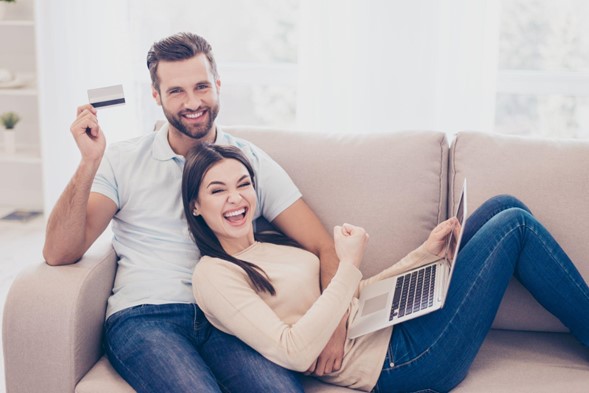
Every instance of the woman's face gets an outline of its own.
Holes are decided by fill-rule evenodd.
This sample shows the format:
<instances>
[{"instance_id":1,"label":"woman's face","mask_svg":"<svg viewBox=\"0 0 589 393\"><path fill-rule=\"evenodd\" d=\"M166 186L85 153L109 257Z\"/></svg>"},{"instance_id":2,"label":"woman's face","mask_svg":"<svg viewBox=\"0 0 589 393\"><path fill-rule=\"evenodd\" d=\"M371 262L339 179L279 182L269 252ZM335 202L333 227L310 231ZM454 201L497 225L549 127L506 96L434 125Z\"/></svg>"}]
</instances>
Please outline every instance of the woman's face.
<instances>
[{"instance_id":1,"label":"woman's face","mask_svg":"<svg viewBox=\"0 0 589 393\"><path fill-rule=\"evenodd\" d=\"M256 207L256 193L253 187L252 181L246 168L242 163L234 159L224 159L211 167L205 174L200 186L198 199L195 203L197 214L201 215L207 224L215 234L227 253L234 254L250 246L254 241L252 222Z\"/></svg>"}]
</instances>

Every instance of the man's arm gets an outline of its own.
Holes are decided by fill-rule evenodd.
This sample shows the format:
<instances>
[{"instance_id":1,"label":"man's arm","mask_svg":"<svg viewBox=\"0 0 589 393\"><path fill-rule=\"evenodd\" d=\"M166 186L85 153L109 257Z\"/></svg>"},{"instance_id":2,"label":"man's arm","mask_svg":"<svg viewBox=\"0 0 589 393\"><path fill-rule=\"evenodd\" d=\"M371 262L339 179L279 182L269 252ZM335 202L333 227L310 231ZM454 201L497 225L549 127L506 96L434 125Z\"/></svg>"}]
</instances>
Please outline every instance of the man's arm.
<instances>
[{"instance_id":1,"label":"man's arm","mask_svg":"<svg viewBox=\"0 0 589 393\"><path fill-rule=\"evenodd\" d=\"M299 199L276 217L272 223L278 227L283 233L296 241L307 250L318 256L320 260L321 287L325 288L329 283L337 270L339 263L335 250L333 238L326 230L316 215L302 199ZM340 369L344 351L344 345L347 335L346 326L347 316L346 312L322 353L308 371L320 376Z\"/></svg>"},{"instance_id":2,"label":"man's arm","mask_svg":"<svg viewBox=\"0 0 589 393\"><path fill-rule=\"evenodd\" d=\"M116 204L105 196L90 193L91 187L104 153L106 142L96 117L96 110L90 105L85 105L77 108L77 116L70 129L81 153L82 159L72 179L58 200L48 220L43 256L49 265L61 265L74 263L79 260L89 247L104 230L116 211Z\"/></svg>"},{"instance_id":3,"label":"man's arm","mask_svg":"<svg viewBox=\"0 0 589 393\"><path fill-rule=\"evenodd\" d=\"M298 242L302 247L320 257L321 288L325 288L330 282L337 270L339 262L335 250L333 238L327 231L322 224L319 219L306 203L303 199L299 199L277 216L272 223L278 227L284 234Z\"/></svg>"},{"instance_id":4,"label":"man's arm","mask_svg":"<svg viewBox=\"0 0 589 393\"><path fill-rule=\"evenodd\" d=\"M83 171L79 168L54 207L48 221L43 251L43 255L47 263L54 266L74 263L78 261L108 225L115 213L117 208L115 203L105 196L87 191L81 180Z\"/></svg>"}]
</instances>

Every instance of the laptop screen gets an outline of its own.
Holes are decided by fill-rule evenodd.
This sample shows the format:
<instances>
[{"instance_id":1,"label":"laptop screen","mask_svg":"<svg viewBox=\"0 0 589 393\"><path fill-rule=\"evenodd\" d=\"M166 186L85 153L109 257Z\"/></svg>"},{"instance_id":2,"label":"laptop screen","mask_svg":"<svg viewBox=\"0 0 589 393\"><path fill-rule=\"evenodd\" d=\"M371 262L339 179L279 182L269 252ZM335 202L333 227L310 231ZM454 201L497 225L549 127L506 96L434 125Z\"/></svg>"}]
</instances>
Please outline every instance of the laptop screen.
<instances>
[{"instance_id":1,"label":"laptop screen","mask_svg":"<svg viewBox=\"0 0 589 393\"><path fill-rule=\"evenodd\" d=\"M445 254L445 258L450 265L454 262L455 253L457 252L457 247L459 244L458 240L460 239L463 229L465 217L465 203L466 183L466 179L464 184L457 207L455 216L459 222L459 227L452 231L448 237ZM455 236L457 232L459 235Z\"/></svg>"}]
</instances>

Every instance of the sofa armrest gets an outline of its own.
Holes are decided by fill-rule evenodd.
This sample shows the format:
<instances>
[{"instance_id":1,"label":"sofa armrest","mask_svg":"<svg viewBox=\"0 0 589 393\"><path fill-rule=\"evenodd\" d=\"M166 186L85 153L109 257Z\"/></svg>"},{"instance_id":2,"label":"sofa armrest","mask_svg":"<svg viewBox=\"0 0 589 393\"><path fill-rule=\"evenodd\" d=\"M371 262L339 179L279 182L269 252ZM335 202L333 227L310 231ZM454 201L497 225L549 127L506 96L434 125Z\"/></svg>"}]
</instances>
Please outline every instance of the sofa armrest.
<instances>
[{"instance_id":1,"label":"sofa armrest","mask_svg":"<svg viewBox=\"0 0 589 393\"><path fill-rule=\"evenodd\" d=\"M101 338L107 299L111 292L116 270L116 255L111 244L111 237L105 233L91 248L77 264L53 267L43 263L23 270L14 281L9 291L4 309L3 326L3 344L7 393L28 392L74 392L75 385L99 359L101 352Z\"/></svg>"}]
</instances>

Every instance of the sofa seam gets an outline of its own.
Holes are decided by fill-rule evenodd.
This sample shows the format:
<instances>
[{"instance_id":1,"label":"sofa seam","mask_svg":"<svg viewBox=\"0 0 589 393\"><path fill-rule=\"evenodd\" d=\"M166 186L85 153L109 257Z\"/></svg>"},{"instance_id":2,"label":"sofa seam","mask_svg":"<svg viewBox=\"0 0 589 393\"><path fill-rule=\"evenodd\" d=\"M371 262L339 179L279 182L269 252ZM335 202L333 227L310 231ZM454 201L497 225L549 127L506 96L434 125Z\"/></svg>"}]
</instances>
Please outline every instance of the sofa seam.
<instances>
[{"instance_id":1,"label":"sofa seam","mask_svg":"<svg viewBox=\"0 0 589 393\"><path fill-rule=\"evenodd\" d=\"M450 156L448 162L448 168L447 195L451 194L451 199L449 196L447 203L447 218L452 214L451 210L454 206L455 193L454 192L454 186L456 175L456 161L455 163L456 155L456 148L460 134L462 134L459 131L455 136L451 143L449 147L449 154Z\"/></svg>"},{"instance_id":2,"label":"sofa seam","mask_svg":"<svg viewBox=\"0 0 589 393\"><path fill-rule=\"evenodd\" d=\"M440 137L439 148L440 146L440 162L439 169L440 167L439 184L439 199L437 217L438 215L438 222L442 221L446 218L442 216L442 212L443 196L445 191L447 196L447 191L448 190L444 190L443 178L444 168L444 144L448 145L446 137L444 133L441 139ZM445 163L448 165L448 162ZM445 171L448 173L448 170ZM445 181L448 183L448 180ZM447 211L446 214L447 217Z\"/></svg>"}]
</instances>

